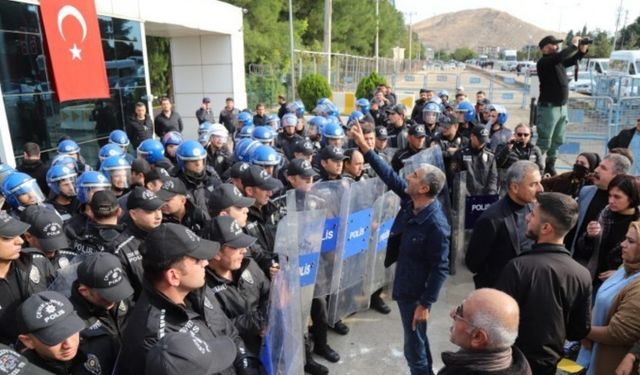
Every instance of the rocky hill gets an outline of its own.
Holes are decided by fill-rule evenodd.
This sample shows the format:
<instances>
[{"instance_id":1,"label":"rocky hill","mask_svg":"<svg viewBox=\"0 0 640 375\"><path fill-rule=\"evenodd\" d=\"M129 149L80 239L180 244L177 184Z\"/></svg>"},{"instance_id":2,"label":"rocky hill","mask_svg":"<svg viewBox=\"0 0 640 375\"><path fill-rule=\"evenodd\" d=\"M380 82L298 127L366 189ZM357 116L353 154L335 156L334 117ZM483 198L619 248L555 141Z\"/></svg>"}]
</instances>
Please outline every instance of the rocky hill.
<instances>
[{"instance_id":1,"label":"rocky hill","mask_svg":"<svg viewBox=\"0 0 640 375\"><path fill-rule=\"evenodd\" d=\"M436 50L444 49L450 51L460 47L469 47L475 51L481 47L498 47L502 50L507 49L520 49L528 44L537 45L538 41L547 35L553 35L559 37L564 37L565 33L556 32L542 29L534 25L519 19L505 12L489 8L482 8L442 14L420 21L413 24L413 29L423 44Z\"/></svg>"}]
</instances>

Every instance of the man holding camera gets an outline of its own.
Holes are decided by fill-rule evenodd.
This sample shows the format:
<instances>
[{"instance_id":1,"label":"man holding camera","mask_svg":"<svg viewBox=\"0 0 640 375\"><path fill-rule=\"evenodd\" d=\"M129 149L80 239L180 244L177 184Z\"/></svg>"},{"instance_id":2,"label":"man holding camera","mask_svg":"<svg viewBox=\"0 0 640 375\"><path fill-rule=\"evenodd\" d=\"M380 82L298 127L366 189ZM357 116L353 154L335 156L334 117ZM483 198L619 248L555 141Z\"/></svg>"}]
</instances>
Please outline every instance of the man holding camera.
<instances>
[{"instance_id":1,"label":"man holding camera","mask_svg":"<svg viewBox=\"0 0 640 375\"><path fill-rule=\"evenodd\" d=\"M563 41L550 35L545 37L538 43L543 55L537 63L537 72L540 84L540 94L538 102L537 117L538 145L544 155L546 152L545 172L553 176L557 174L555 170L555 163L559 146L564 142L565 129L568 122L567 112L568 86L568 80L566 68L573 66L588 52L588 47L591 42L590 39L577 36L572 39L571 44L559 52L559 45Z\"/></svg>"}]
</instances>

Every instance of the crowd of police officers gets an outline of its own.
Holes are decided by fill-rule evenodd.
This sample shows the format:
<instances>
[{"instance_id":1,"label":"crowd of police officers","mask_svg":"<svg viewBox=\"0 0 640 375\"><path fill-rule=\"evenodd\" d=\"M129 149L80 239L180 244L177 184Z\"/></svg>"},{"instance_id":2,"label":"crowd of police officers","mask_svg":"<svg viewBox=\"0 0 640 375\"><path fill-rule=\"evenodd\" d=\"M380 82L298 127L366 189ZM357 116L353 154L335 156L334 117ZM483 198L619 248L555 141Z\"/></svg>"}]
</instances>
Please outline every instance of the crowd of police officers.
<instances>
[{"instance_id":1,"label":"crowd of police officers","mask_svg":"<svg viewBox=\"0 0 640 375\"><path fill-rule=\"evenodd\" d=\"M504 127L508 116L504 107L490 104L479 91L474 106L461 91L451 103L447 91L422 90L411 114L383 84L369 98L359 98L346 123L341 120L337 107L328 99L320 99L308 119L303 103L280 100L280 116L264 114L264 105L258 105L256 114L235 109L230 97L216 124L207 97L198 111L198 140L187 140L169 120L154 129L159 139L152 139L152 124L140 102L126 130L114 130L99 152L99 162L95 171L87 164L76 141L65 137L59 141L55 158L44 168L25 168L34 163L41 167L38 145L25 144L24 173L0 163L0 179L4 211L0 215L0 342L4 345L2 362L12 364L26 373L101 374L260 373L259 350L267 324L270 279L279 271L279 257L274 251L275 232L280 219L286 214L286 190L308 191L314 182L344 179L351 182L376 176L350 135L350 127L357 123L368 146L397 172L406 159L429 147L440 147L449 183L459 171L467 171L466 187L470 194L495 194L501 189L499 174L519 159L539 161L539 151L530 141L531 130L524 123L517 126L514 134ZM325 299L313 299L305 372L325 375L329 370L313 360L312 352L334 363L341 358L327 343L327 328L346 335L350 329L340 321L328 328ZM371 296L371 307L384 314L391 312L377 291ZM135 146L136 158L128 153Z\"/></svg>"}]
</instances>

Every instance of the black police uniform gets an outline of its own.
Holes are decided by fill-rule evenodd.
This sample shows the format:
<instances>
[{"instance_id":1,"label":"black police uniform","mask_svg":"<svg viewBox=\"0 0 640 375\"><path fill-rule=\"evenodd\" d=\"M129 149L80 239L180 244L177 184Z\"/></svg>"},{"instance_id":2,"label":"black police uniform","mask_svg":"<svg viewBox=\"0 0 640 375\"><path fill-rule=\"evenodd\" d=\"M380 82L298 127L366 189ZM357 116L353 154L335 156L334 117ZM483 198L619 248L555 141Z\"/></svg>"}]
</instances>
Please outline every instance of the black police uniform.
<instances>
[{"instance_id":1,"label":"black police uniform","mask_svg":"<svg viewBox=\"0 0 640 375\"><path fill-rule=\"evenodd\" d=\"M255 261L249 258L244 258L239 269L232 272L233 280L229 280L217 275L214 270L207 268L206 273L206 282L207 286L218 301L225 314L234 324L249 350L255 354L259 354L262 339L261 334L267 325L270 281L259 267Z\"/></svg>"},{"instance_id":2,"label":"black police uniform","mask_svg":"<svg viewBox=\"0 0 640 375\"><path fill-rule=\"evenodd\" d=\"M181 223L176 217L169 215L163 215L162 223L166 222L180 224L188 228L201 237L203 234L209 220L209 214L203 210L199 207L195 206L188 198L185 204L186 209L185 216L183 217Z\"/></svg>"},{"instance_id":3,"label":"black police uniform","mask_svg":"<svg viewBox=\"0 0 640 375\"><path fill-rule=\"evenodd\" d=\"M403 149L396 151L391 161L391 165L394 171L398 172L404 165L403 161L416 154L423 150L423 149L418 150L414 150L409 144L407 147Z\"/></svg>"},{"instance_id":4,"label":"black police uniform","mask_svg":"<svg viewBox=\"0 0 640 375\"><path fill-rule=\"evenodd\" d=\"M207 150L207 165L212 167L216 172L219 176L223 176L229 168L233 165L233 161L232 156L226 149L227 148L222 148L218 150L212 151L211 145Z\"/></svg>"},{"instance_id":5,"label":"black police uniform","mask_svg":"<svg viewBox=\"0 0 640 375\"><path fill-rule=\"evenodd\" d=\"M73 198L70 204L64 205L57 202L53 199L47 200L46 203L50 204L57 212L60 216L65 224L77 213L80 207L80 202L75 198Z\"/></svg>"},{"instance_id":6,"label":"black police uniform","mask_svg":"<svg viewBox=\"0 0 640 375\"><path fill-rule=\"evenodd\" d=\"M141 295L144 276L144 271L142 265L142 254L144 247L142 245L148 233L137 226L129 217L124 220L125 225L125 229L121 234L118 240L118 243L113 252L120 260L127 275L129 281L134 290L134 301Z\"/></svg>"},{"instance_id":7,"label":"black police uniform","mask_svg":"<svg viewBox=\"0 0 640 375\"><path fill-rule=\"evenodd\" d=\"M234 325L225 315L216 299L207 288L202 288L188 294L183 305L179 305L170 300L149 285L145 285L144 291L136 304L125 329L123 345L117 365L117 373L121 375L137 375L145 373L146 363L146 354L153 345L167 332L189 332L205 341L222 336L229 336L234 342L237 349L237 355L233 367L222 371L223 375L249 372L257 366L256 359L247 350L243 341Z\"/></svg>"},{"instance_id":8,"label":"black police uniform","mask_svg":"<svg viewBox=\"0 0 640 375\"><path fill-rule=\"evenodd\" d=\"M259 209L254 206L249 207L247 223L244 229L245 233L256 238L257 238L257 244L263 249L268 252L273 253L277 225L280 219L279 210L277 206L272 202L270 201L260 209Z\"/></svg>"},{"instance_id":9,"label":"black police uniform","mask_svg":"<svg viewBox=\"0 0 640 375\"><path fill-rule=\"evenodd\" d=\"M278 135L275 142L276 147L281 149L286 157L290 160L294 158L294 151L296 143L304 141L304 137L297 134L295 134L292 136L288 136L284 131Z\"/></svg>"},{"instance_id":10,"label":"black police uniform","mask_svg":"<svg viewBox=\"0 0 640 375\"><path fill-rule=\"evenodd\" d=\"M13 345L16 341L19 334L16 321L17 309L29 296L47 289L47 284L46 275L50 272L51 266L47 259L44 256L21 252L19 259L11 262L8 273L5 278L0 278L0 323L0 343L8 345Z\"/></svg>"},{"instance_id":11,"label":"black police uniform","mask_svg":"<svg viewBox=\"0 0 640 375\"><path fill-rule=\"evenodd\" d=\"M544 169L544 165L542 161L542 157L541 150L536 146L530 143L524 145L521 143L514 143L513 147L509 149L508 145L504 144L499 146L496 150L496 159L497 167L503 169L507 169L516 162L520 160L527 160L536 164L540 168L541 174Z\"/></svg>"},{"instance_id":12,"label":"black police uniform","mask_svg":"<svg viewBox=\"0 0 640 375\"><path fill-rule=\"evenodd\" d=\"M83 254L107 251L113 253L121 241L121 234L124 230L124 225L114 225L98 224L92 221L87 224L86 229L81 237L77 238L71 240L71 247L74 252L78 254Z\"/></svg>"},{"instance_id":13,"label":"black police uniform","mask_svg":"<svg viewBox=\"0 0 640 375\"><path fill-rule=\"evenodd\" d=\"M494 154L489 151L486 146L478 150L469 146L456 152L452 165L452 170L456 172L467 171L466 184L467 190L470 195L492 195L498 193L498 177Z\"/></svg>"},{"instance_id":14,"label":"black police uniform","mask_svg":"<svg viewBox=\"0 0 640 375\"><path fill-rule=\"evenodd\" d=\"M52 257L48 257L44 252L38 249L34 248L25 248L21 251L26 254L31 254L35 257L43 257L49 260L51 267L47 276L46 277L48 285L53 281L56 271L66 267L72 260L77 254L69 249L63 249L55 251Z\"/></svg>"},{"instance_id":15,"label":"black police uniform","mask_svg":"<svg viewBox=\"0 0 640 375\"><path fill-rule=\"evenodd\" d=\"M184 183L187 190L187 198L191 200L195 205L203 210L209 219L209 215L207 210L209 197L212 190L223 182L217 173L211 166L207 165L204 172L201 176L195 177L180 171L176 175L176 177L180 178Z\"/></svg>"}]
</instances>

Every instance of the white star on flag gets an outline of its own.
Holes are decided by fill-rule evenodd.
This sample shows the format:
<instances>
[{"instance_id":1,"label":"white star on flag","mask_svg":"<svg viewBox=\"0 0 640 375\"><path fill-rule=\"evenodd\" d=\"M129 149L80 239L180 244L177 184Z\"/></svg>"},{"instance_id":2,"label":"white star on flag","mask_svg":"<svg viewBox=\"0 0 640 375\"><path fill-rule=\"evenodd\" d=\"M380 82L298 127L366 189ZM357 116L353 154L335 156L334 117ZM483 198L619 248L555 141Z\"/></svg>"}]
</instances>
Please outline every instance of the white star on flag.
<instances>
[{"instance_id":1,"label":"white star on flag","mask_svg":"<svg viewBox=\"0 0 640 375\"><path fill-rule=\"evenodd\" d=\"M81 50L82 49L78 49L75 43L74 43L72 48L68 50L71 52L72 56L72 60L76 60L75 59L81 60L81 54L80 56Z\"/></svg>"}]
</instances>

